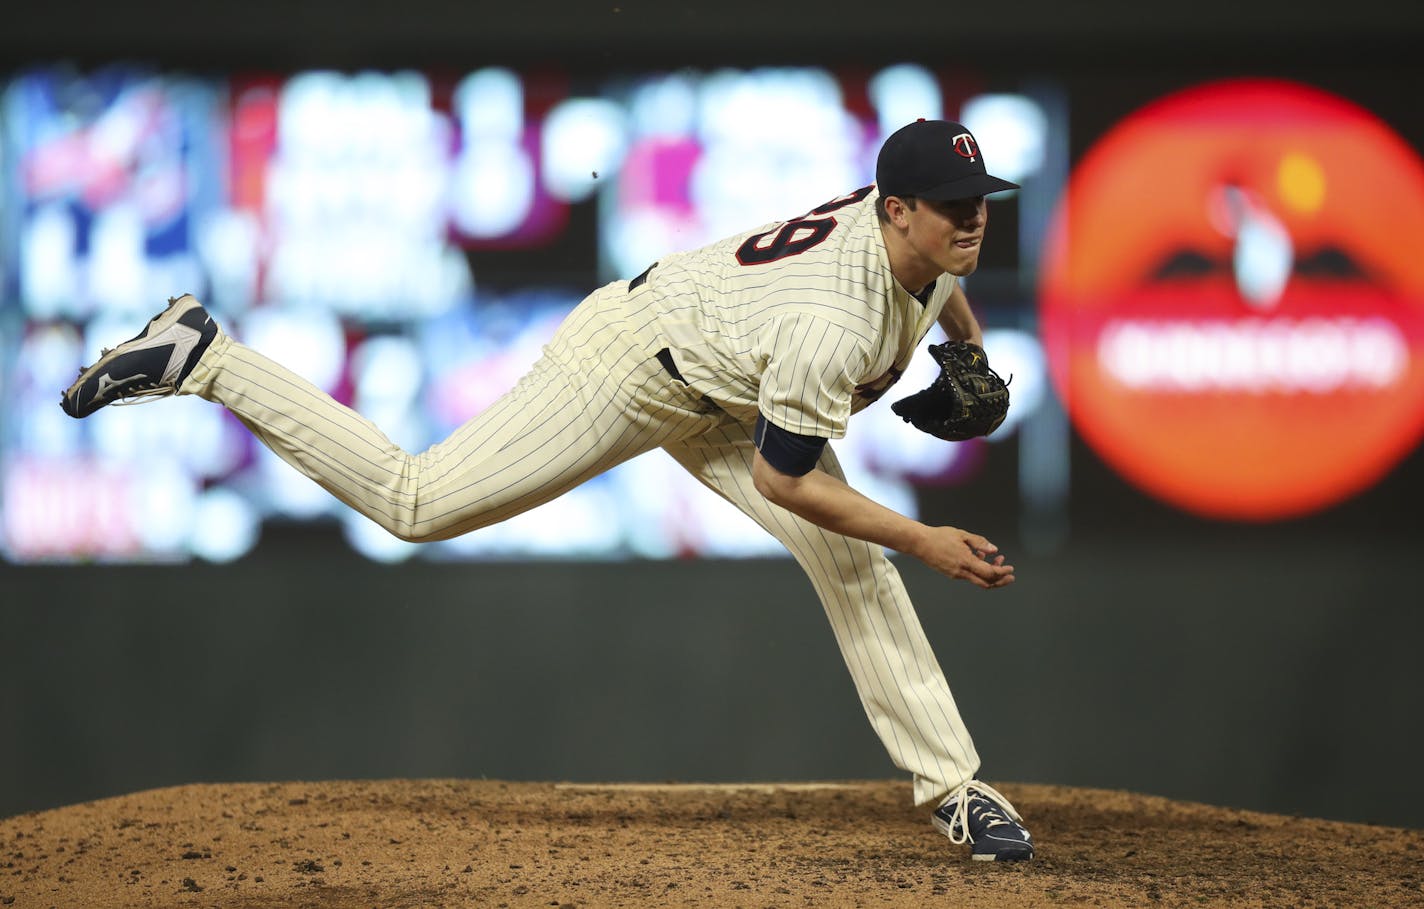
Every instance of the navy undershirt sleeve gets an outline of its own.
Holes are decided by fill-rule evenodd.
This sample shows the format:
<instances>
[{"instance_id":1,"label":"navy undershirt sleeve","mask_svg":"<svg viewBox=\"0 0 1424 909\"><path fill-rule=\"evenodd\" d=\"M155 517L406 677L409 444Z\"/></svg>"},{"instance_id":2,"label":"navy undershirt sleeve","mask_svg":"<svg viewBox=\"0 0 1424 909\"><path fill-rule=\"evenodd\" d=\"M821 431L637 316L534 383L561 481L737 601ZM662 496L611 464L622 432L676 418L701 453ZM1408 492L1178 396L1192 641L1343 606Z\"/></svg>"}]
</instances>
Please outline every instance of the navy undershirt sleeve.
<instances>
[{"instance_id":1,"label":"navy undershirt sleeve","mask_svg":"<svg viewBox=\"0 0 1424 909\"><path fill-rule=\"evenodd\" d=\"M809 473L816 465L828 441L824 438L792 433L766 420L764 416L759 415L754 434L754 443L766 461L783 474L799 477Z\"/></svg>"}]
</instances>

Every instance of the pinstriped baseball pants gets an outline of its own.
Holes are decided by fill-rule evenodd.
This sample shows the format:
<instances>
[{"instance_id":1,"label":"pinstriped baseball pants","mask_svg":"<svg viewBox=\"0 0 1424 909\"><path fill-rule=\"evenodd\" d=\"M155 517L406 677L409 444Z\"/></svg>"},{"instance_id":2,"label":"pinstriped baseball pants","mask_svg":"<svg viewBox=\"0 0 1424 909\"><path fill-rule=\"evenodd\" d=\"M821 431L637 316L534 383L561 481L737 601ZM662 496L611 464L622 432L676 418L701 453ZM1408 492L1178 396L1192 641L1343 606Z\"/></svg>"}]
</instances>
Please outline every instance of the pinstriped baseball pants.
<instances>
[{"instance_id":1,"label":"pinstriped baseball pants","mask_svg":"<svg viewBox=\"0 0 1424 909\"><path fill-rule=\"evenodd\" d=\"M622 284L597 290L568 317L531 371L498 401L425 452L412 456L391 442L379 428L296 374L220 334L180 389L223 405L243 422L264 445L354 509L404 540L443 540L510 518L556 497L617 464L659 447L782 542L809 576L827 614L867 716L895 765L913 774L915 804L926 804L975 776L980 760L896 569L877 545L831 533L766 501L752 486L752 428L709 406L668 375L648 347L651 340L630 328L621 311ZM819 467L844 478L840 466L828 446Z\"/></svg>"}]
</instances>

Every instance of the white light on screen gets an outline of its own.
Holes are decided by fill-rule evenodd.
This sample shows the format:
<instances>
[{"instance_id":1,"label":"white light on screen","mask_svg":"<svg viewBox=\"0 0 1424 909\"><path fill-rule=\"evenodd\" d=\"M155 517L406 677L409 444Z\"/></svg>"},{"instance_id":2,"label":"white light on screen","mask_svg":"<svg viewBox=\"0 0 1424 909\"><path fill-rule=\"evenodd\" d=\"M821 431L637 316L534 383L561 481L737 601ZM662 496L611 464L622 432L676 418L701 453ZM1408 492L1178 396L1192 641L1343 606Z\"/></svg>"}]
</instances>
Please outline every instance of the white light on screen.
<instances>
[{"instance_id":1,"label":"white light on screen","mask_svg":"<svg viewBox=\"0 0 1424 909\"><path fill-rule=\"evenodd\" d=\"M25 403L26 413L7 440L7 445L14 451L26 451L33 454L58 460L71 459L81 454L86 448L85 439L80 427L54 404L55 397L52 392L45 395L32 397ZM51 389L64 388L64 384L50 384Z\"/></svg>"},{"instance_id":2,"label":"white light on screen","mask_svg":"<svg viewBox=\"0 0 1424 909\"><path fill-rule=\"evenodd\" d=\"M721 70L707 76L700 87L699 132L704 141L723 141L754 146L766 141L778 144L804 144L804 135L815 134L820 141L826 127L836 128L835 115L843 110L841 92L837 81L825 70L813 67L800 68L766 68L747 71Z\"/></svg>"},{"instance_id":3,"label":"white light on screen","mask_svg":"<svg viewBox=\"0 0 1424 909\"><path fill-rule=\"evenodd\" d=\"M389 74L368 71L349 76L329 71L311 71L294 75L281 89L278 107L278 128L281 148L297 159L298 165L313 161L343 162L346 167L357 162L392 163L401 159L412 145L425 144L433 139L429 84L422 74L407 72Z\"/></svg>"},{"instance_id":4,"label":"white light on screen","mask_svg":"<svg viewBox=\"0 0 1424 909\"><path fill-rule=\"evenodd\" d=\"M523 84L517 73L497 66L474 71L461 81L454 92L455 109L464 135L489 139L501 139L507 142L517 141L522 134L525 122Z\"/></svg>"},{"instance_id":5,"label":"white light on screen","mask_svg":"<svg viewBox=\"0 0 1424 909\"><path fill-rule=\"evenodd\" d=\"M195 479L178 464L172 454L151 453L143 461L132 463L129 509L144 550L171 558L186 554L191 522L194 516Z\"/></svg>"},{"instance_id":6,"label":"white light on screen","mask_svg":"<svg viewBox=\"0 0 1424 909\"><path fill-rule=\"evenodd\" d=\"M793 218L839 193L853 188L866 178L860 164L861 138L859 127L844 109L838 83L825 71L817 68L721 71L708 77L702 86L699 131L704 149L693 170L689 191L693 204L702 214L702 234L693 245L711 242L759 223ZM816 135L816 142L805 142L805 135Z\"/></svg>"},{"instance_id":7,"label":"white light on screen","mask_svg":"<svg viewBox=\"0 0 1424 909\"><path fill-rule=\"evenodd\" d=\"M679 138L690 134L695 130L697 121L697 80L689 74L672 74L648 78L633 91L629 105L629 117L633 134L639 137Z\"/></svg>"},{"instance_id":8,"label":"white light on screen","mask_svg":"<svg viewBox=\"0 0 1424 909\"><path fill-rule=\"evenodd\" d=\"M305 154L324 145L327 137L340 127L340 118L337 114L337 99L344 78L338 74L324 71L312 71L298 74L287 81L281 90L278 108L278 131L282 145L296 154Z\"/></svg>"},{"instance_id":9,"label":"white light on screen","mask_svg":"<svg viewBox=\"0 0 1424 909\"><path fill-rule=\"evenodd\" d=\"M329 308L365 318L387 318L400 314L428 315L453 306L455 285L446 280L446 212L450 174L447 120L431 108L429 87L423 76L406 72L389 75L366 72L350 78L326 73L295 76L281 93L279 147L268 166L265 195L269 236L258 241L271 247L266 273L266 297L288 303Z\"/></svg>"},{"instance_id":10,"label":"white light on screen","mask_svg":"<svg viewBox=\"0 0 1424 909\"><path fill-rule=\"evenodd\" d=\"M775 538L763 530L737 509L687 476L680 481L686 503L687 527L682 528L684 542L688 544L682 552L714 558L747 558L773 555L786 556L786 550Z\"/></svg>"},{"instance_id":11,"label":"white light on screen","mask_svg":"<svg viewBox=\"0 0 1424 909\"><path fill-rule=\"evenodd\" d=\"M86 313L77 310L79 285L74 265L77 230L73 216L66 205L56 203L40 205L21 228L19 273L21 297L32 317L43 319L65 316L80 316Z\"/></svg>"},{"instance_id":12,"label":"white light on screen","mask_svg":"<svg viewBox=\"0 0 1424 909\"><path fill-rule=\"evenodd\" d=\"M315 309L292 311L271 306L254 310L241 321L239 335L247 345L272 358L328 392L335 388L343 370L346 356L346 344L340 321L331 311Z\"/></svg>"},{"instance_id":13,"label":"white light on screen","mask_svg":"<svg viewBox=\"0 0 1424 909\"><path fill-rule=\"evenodd\" d=\"M604 243L616 273L627 276L635 275L662 256L679 248L682 241L690 243L702 239L702 234L695 232L695 226L667 211L643 208L611 221L605 228L610 238Z\"/></svg>"},{"instance_id":14,"label":"white light on screen","mask_svg":"<svg viewBox=\"0 0 1424 909\"><path fill-rule=\"evenodd\" d=\"M1238 232L1233 257L1233 270L1238 285L1246 302L1260 310L1270 310L1276 305L1289 279L1294 259L1293 244L1289 233L1279 221L1266 212L1243 221Z\"/></svg>"},{"instance_id":15,"label":"white light on screen","mask_svg":"<svg viewBox=\"0 0 1424 909\"><path fill-rule=\"evenodd\" d=\"M448 191L448 169L440 149L434 143L412 147L397 161L371 177L370 185L384 187L381 194L382 212L393 219L392 228L399 232L412 232L423 238L438 238L443 235L445 198Z\"/></svg>"},{"instance_id":16,"label":"white light on screen","mask_svg":"<svg viewBox=\"0 0 1424 909\"><path fill-rule=\"evenodd\" d=\"M142 413L113 410L107 410L86 421L94 454L104 458L141 467L149 458L160 457L170 459L186 473L196 477L211 478L224 476L239 465L243 455L242 440L219 406L193 396L181 396L169 399L150 399Z\"/></svg>"},{"instance_id":17,"label":"white light on screen","mask_svg":"<svg viewBox=\"0 0 1424 909\"><path fill-rule=\"evenodd\" d=\"M414 400L423 382L423 369L420 351L410 339L397 336L374 336L360 343L351 355L351 370L356 389L357 400L363 404L397 403L404 404Z\"/></svg>"},{"instance_id":18,"label":"white light on screen","mask_svg":"<svg viewBox=\"0 0 1424 909\"><path fill-rule=\"evenodd\" d=\"M500 522L448 540L435 543L437 558L488 559L513 557L554 556L585 558L611 558L621 556L624 550L619 520L622 509L609 493L604 479L594 479L549 502Z\"/></svg>"},{"instance_id":19,"label":"white light on screen","mask_svg":"<svg viewBox=\"0 0 1424 909\"><path fill-rule=\"evenodd\" d=\"M1276 306L1290 277L1295 258L1294 245L1288 230L1280 219L1258 195L1233 185L1223 185L1209 194L1208 214L1217 229L1234 240L1232 260L1234 278L1245 303L1258 311L1270 311Z\"/></svg>"},{"instance_id":20,"label":"white light on screen","mask_svg":"<svg viewBox=\"0 0 1424 909\"><path fill-rule=\"evenodd\" d=\"M605 557L619 554L621 541L616 522L608 518L619 513L618 503L609 497L606 484L592 484L581 488L578 495L563 495L532 511L517 516L510 521L511 537L530 553L545 556L571 554L592 557Z\"/></svg>"},{"instance_id":21,"label":"white light on screen","mask_svg":"<svg viewBox=\"0 0 1424 909\"><path fill-rule=\"evenodd\" d=\"M486 68L470 74L455 88L454 101L463 144L453 173L451 206L453 218L461 230L473 237L495 237L510 233L521 225L533 207L535 184L534 165L521 144L525 125L523 87L518 74L504 68Z\"/></svg>"},{"instance_id":22,"label":"white light on screen","mask_svg":"<svg viewBox=\"0 0 1424 909\"><path fill-rule=\"evenodd\" d=\"M422 74L409 71L388 74L368 71L357 75L351 80L353 102L349 112L354 121L351 131L356 140L351 154L368 160L376 167L399 167L409 156L411 149L427 145L435 136L436 121L431 108L431 94L428 81Z\"/></svg>"},{"instance_id":23,"label":"white light on screen","mask_svg":"<svg viewBox=\"0 0 1424 909\"><path fill-rule=\"evenodd\" d=\"M1047 115L1035 100L1020 94L983 94L972 98L964 104L959 119L975 136L984 152L985 161L990 173L1014 182L1020 182L1038 171L1044 162L1047 148Z\"/></svg>"},{"instance_id":24,"label":"white light on screen","mask_svg":"<svg viewBox=\"0 0 1424 909\"><path fill-rule=\"evenodd\" d=\"M687 525L689 517L675 486L687 473L661 452L652 452L631 460L609 472L605 479L626 518L623 522L625 544L633 554L646 558L672 558L680 552L680 541L676 529Z\"/></svg>"},{"instance_id":25,"label":"white light on screen","mask_svg":"<svg viewBox=\"0 0 1424 909\"><path fill-rule=\"evenodd\" d=\"M252 212L230 208L217 211L200 220L196 233L197 248L210 282L212 305L232 314L244 312L256 302L259 253L260 226Z\"/></svg>"},{"instance_id":26,"label":"white light on screen","mask_svg":"<svg viewBox=\"0 0 1424 909\"><path fill-rule=\"evenodd\" d=\"M81 425L63 413L56 403L59 391L73 382L81 357L81 345L77 331L65 322L31 327L12 348L0 329L0 345L16 354L13 361L0 359L0 417L5 418L0 435L0 461L25 455L58 461L76 457L84 452L86 441ZM0 498L0 511L7 506Z\"/></svg>"},{"instance_id":27,"label":"white light on screen","mask_svg":"<svg viewBox=\"0 0 1424 909\"><path fill-rule=\"evenodd\" d=\"M152 306L151 301L144 300L145 230L137 206L130 202L118 202L94 214L89 236L90 250L87 265L88 293L101 309L121 313L137 313Z\"/></svg>"},{"instance_id":28,"label":"white light on screen","mask_svg":"<svg viewBox=\"0 0 1424 909\"><path fill-rule=\"evenodd\" d=\"M1017 329L989 329L984 332L984 348L995 371L1010 384L1010 408L1004 422L989 438L990 443L1006 441L1021 423L1033 414L1042 403L1048 391L1049 384L1045 354L1038 338L1031 334Z\"/></svg>"},{"instance_id":29,"label":"white light on screen","mask_svg":"<svg viewBox=\"0 0 1424 909\"><path fill-rule=\"evenodd\" d=\"M146 318L108 312L99 312L85 324L83 341L78 354L84 364L92 363L99 358L101 350L114 347L117 342L136 336L145 326ZM146 315L151 316L164 307L164 302L160 300L151 302L151 311Z\"/></svg>"},{"instance_id":30,"label":"white light on screen","mask_svg":"<svg viewBox=\"0 0 1424 909\"><path fill-rule=\"evenodd\" d=\"M204 286L204 272L197 255L187 252L179 252L161 256L151 255L145 259L141 289L130 312L140 318L152 315L156 310L155 300L159 305L168 298L184 292L196 291Z\"/></svg>"},{"instance_id":31,"label":"white light on screen","mask_svg":"<svg viewBox=\"0 0 1424 909\"><path fill-rule=\"evenodd\" d=\"M455 169L452 188L452 210L456 222L465 233L475 237L496 237L513 232L528 216L534 203L535 177L533 164L522 148L508 143L498 143L476 138L461 155Z\"/></svg>"},{"instance_id":32,"label":"white light on screen","mask_svg":"<svg viewBox=\"0 0 1424 909\"><path fill-rule=\"evenodd\" d=\"M423 384L422 358L416 345L407 337L371 337L358 345L352 354L350 371L355 388L354 399L355 409L382 429L388 438L407 452L418 453L428 445L426 426L416 400Z\"/></svg>"},{"instance_id":33,"label":"white light on screen","mask_svg":"<svg viewBox=\"0 0 1424 909\"><path fill-rule=\"evenodd\" d=\"M98 347L90 347L73 326L65 323L52 323L34 327L20 338L17 357L9 374L0 376L0 382L13 381L15 391L22 391L27 386L37 389L57 389L65 387L74 379L81 360L92 360L98 352Z\"/></svg>"},{"instance_id":34,"label":"white light on screen","mask_svg":"<svg viewBox=\"0 0 1424 909\"><path fill-rule=\"evenodd\" d=\"M211 562L222 563L234 561L251 551L258 541L260 526L258 515L246 499L227 489L215 488L200 494L192 504L192 519L188 545L193 555Z\"/></svg>"},{"instance_id":35,"label":"white light on screen","mask_svg":"<svg viewBox=\"0 0 1424 909\"><path fill-rule=\"evenodd\" d=\"M785 552L779 543L735 507L695 479L688 471L663 451L648 453L618 467L606 478L623 515L624 543L633 554L648 558L670 558L692 553L716 557L758 556Z\"/></svg>"},{"instance_id":36,"label":"white light on screen","mask_svg":"<svg viewBox=\"0 0 1424 909\"><path fill-rule=\"evenodd\" d=\"M1097 343L1097 356L1106 373L1128 388L1153 391L1324 394L1347 389L1381 389L1400 382L1410 366L1409 344L1397 325L1383 318L1313 317L1304 319L1251 317L1235 320L1109 320Z\"/></svg>"},{"instance_id":37,"label":"white light on screen","mask_svg":"<svg viewBox=\"0 0 1424 909\"><path fill-rule=\"evenodd\" d=\"M313 520L340 513L345 507L328 492L264 446L254 448L255 464L238 480L238 488L250 490L253 502L265 516L276 516L307 520Z\"/></svg>"},{"instance_id":38,"label":"white light on screen","mask_svg":"<svg viewBox=\"0 0 1424 909\"><path fill-rule=\"evenodd\" d=\"M596 188L598 181L610 179L619 169L628 145L626 117L621 106L611 101L596 99L572 99L555 106L544 122L541 144L543 159L543 179L551 195L566 201L581 201Z\"/></svg>"},{"instance_id":39,"label":"white light on screen","mask_svg":"<svg viewBox=\"0 0 1424 909\"><path fill-rule=\"evenodd\" d=\"M872 76L868 83L868 93L872 104L876 110L880 135L884 137L909 123L919 119L939 119L943 117L942 94L937 77L925 67L915 64L906 63L889 66Z\"/></svg>"}]
</instances>

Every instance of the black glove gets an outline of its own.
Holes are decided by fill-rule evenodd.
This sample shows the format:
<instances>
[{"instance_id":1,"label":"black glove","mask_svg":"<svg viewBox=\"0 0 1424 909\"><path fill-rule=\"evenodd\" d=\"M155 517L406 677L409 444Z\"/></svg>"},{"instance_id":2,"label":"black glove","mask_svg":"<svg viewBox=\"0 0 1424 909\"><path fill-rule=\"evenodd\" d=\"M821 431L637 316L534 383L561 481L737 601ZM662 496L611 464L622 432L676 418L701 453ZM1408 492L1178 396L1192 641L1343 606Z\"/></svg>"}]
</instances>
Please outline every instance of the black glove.
<instances>
[{"instance_id":1,"label":"black glove","mask_svg":"<svg viewBox=\"0 0 1424 909\"><path fill-rule=\"evenodd\" d=\"M941 367L941 373L930 386L893 404L892 411L922 431L946 440L959 441L990 434L1004 421L1010 403L1008 385L989 367L986 354L981 347L967 342L953 341L928 347L929 351Z\"/></svg>"}]
</instances>

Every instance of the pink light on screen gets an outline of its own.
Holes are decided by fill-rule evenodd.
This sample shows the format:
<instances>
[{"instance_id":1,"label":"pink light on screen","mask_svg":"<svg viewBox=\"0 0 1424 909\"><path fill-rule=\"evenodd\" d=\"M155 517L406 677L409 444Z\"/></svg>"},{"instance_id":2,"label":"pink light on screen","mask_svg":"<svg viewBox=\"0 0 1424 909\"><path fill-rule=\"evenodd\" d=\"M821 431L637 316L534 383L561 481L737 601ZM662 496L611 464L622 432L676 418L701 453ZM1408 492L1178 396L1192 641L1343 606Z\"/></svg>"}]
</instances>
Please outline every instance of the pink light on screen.
<instances>
[{"instance_id":1,"label":"pink light on screen","mask_svg":"<svg viewBox=\"0 0 1424 909\"><path fill-rule=\"evenodd\" d=\"M140 518L132 507L135 476L121 466L90 458L44 459L27 457L11 460L4 472L4 522L5 550L17 560L66 560L78 558L110 559L135 557L144 551L136 523Z\"/></svg>"},{"instance_id":2,"label":"pink light on screen","mask_svg":"<svg viewBox=\"0 0 1424 909\"><path fill-rule=\"evenodd\" d=\"M702 153L700 145L692 138L653 137L637 140L630 149L619 186L619 205L623 210L650 209L664 210L665 214L690 221L696 221L696 212L688 192L694 168Z\"/></svg>"}]
</instances>

